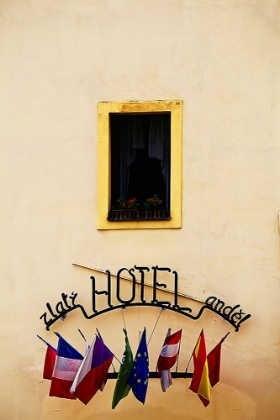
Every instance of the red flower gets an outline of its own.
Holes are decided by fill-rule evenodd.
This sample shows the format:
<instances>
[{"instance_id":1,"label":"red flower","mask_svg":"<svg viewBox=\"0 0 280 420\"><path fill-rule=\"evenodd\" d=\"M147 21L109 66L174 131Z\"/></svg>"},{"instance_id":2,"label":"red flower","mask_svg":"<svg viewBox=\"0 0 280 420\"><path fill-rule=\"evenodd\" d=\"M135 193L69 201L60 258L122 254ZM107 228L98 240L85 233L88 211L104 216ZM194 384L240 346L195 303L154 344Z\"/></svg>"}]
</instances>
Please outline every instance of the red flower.
<instances>
[{"instance_id":1,"label":"red flower","mask_svg":"<svg viewBox=\"0 0 280 420\"><path fill-rule=\"evenodd\" d=\"M162 200L160 200L162 199L158 200L158 204L162 204Z\"/></svg>"},{"instance_id":2,"label":"red flower","mask_svg":"<svg viewBox=\"0 0 280 420\"><path fill-rule=\"evenodd\" d=\"M126 203L124 203L120 204L124 207L126 207Z\"/></svg>"}]
</instances>

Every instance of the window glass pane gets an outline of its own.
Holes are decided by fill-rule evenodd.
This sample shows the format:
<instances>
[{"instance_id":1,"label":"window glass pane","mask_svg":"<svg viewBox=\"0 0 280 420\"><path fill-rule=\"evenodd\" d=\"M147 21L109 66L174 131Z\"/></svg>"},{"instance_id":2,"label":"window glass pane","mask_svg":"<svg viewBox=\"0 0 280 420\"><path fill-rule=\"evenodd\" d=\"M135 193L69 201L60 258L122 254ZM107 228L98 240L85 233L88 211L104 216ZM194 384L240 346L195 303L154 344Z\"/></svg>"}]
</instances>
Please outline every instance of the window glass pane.
<instances>
[{"instance_id":1,"label":"window glass pane","mask_svg":"<svg viewBox=\"0 0 280 420\"><path fill-rule=\"evenodd\" d=\"M111 152L111 210L120 207L120 199L126 200L127 206L127 200L136 198L138 208L145 208L149 203L149 199L157 195L157 204L156 208L163 208L169 211L170 203L170 112L165 113L135 114L110 114Z\"/></svg>"}]
</instances>

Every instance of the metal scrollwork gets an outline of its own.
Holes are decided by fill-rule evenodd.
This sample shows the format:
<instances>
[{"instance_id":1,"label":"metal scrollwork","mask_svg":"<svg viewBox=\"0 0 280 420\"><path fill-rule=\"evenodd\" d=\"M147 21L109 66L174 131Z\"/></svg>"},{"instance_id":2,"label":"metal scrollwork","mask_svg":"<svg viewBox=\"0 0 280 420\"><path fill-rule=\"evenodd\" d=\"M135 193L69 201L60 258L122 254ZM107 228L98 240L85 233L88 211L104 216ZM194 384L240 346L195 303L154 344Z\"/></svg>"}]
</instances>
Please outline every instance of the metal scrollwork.
<instances>
[{"instance_id":1,"label":"metal scrollwork","mask_svg":"<svg viewBox=\"0 0 280 420\"><path fill-rule=\"evenodd\" d=\"M193 309L190 307L183 307L179 305L178 300L179 295L178 288L178 273L166 267L153 266L152 300L148 302L145 297L145 273L150 271L150 267L134 266L132 269L122 268L117 272L116 287L116 299L118 304L112 305L112 283L110 270L106 270L107 278L107 284L105 290L96 290L96 284L95 277L91 275L92 295L92 313L88 314L83 305L76 303L78 293L73 292L69 295L61 292L61 300L52 306L48 301L46 304L47 311L43 313L40 317L43 321L47 331L57 321L65 318L67 314L79 308L86 319L91 319L103 314L117 309L136 306L157 307L175 312L194 320L198 320L206 309L216 313L228 322L234 327L236 332L238 332L242 323L250 318L252 314L246 314L241 308L239 304L233 306L229 306L223 301L212 295L206 299L203 305L196 314L193 314ZM173 297L173 301L165 300L159 300L157 296L157 291L166 289L167 285L158 281L159 273L163 271L173 274L174 280L174 286L172 291ZM128 273L131 284L131 294L129 298L124 299L121 294L121 274L124 272ZM103 295L107 296L107 307L100 309L97 308L98 295ZM136 285L140 286L139 301L136 297ZM136 280L135 272L140 273L140 281Z\"/></svg>"}]
</instances>

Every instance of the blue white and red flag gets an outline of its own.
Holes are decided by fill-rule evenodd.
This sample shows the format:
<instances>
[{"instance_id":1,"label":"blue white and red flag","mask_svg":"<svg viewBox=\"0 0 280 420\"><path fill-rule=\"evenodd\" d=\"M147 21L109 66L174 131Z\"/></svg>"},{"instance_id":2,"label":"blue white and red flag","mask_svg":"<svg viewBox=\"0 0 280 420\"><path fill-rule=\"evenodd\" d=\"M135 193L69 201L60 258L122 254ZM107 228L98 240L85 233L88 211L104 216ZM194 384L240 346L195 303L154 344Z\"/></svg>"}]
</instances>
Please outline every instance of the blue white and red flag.
<instances>
[{"instance_id":1,"label":"blue white and red flag","mask_svg":"<svg viewBox=\"0 0 280 420\"><path fill-rule=\"evenodd\" d=\"M61 398L74 399L76 398L70 391L71 386L84 357L66 341L59 335L59 340L58 344L56 360L52 378L50 390L49 395L59 397Z\"/></svg>"}]
</instances>

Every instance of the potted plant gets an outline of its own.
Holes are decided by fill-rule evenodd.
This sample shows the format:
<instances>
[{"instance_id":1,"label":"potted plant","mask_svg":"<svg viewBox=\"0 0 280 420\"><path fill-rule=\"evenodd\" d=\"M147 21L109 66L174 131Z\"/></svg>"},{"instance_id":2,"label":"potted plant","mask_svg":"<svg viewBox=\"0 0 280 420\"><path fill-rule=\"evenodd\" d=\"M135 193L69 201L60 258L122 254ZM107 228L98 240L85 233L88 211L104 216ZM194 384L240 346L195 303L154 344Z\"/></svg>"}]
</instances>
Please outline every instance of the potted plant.
<instances>
[{"instance_id":1,"label":"potted plant","mask_svg":"<svg viewBox=\"0 0 280 420\"><path fill-rule=\"evenodd\" d=\"M108 220L115 221L140 220L169 220L170 218L169 211L163 207L163 200L156 194L146 199L142 205L136 197L125 199L122 197L117 198L117 205L112 207L112 209L109 213Z\"/></svg>"}]
</instances>

